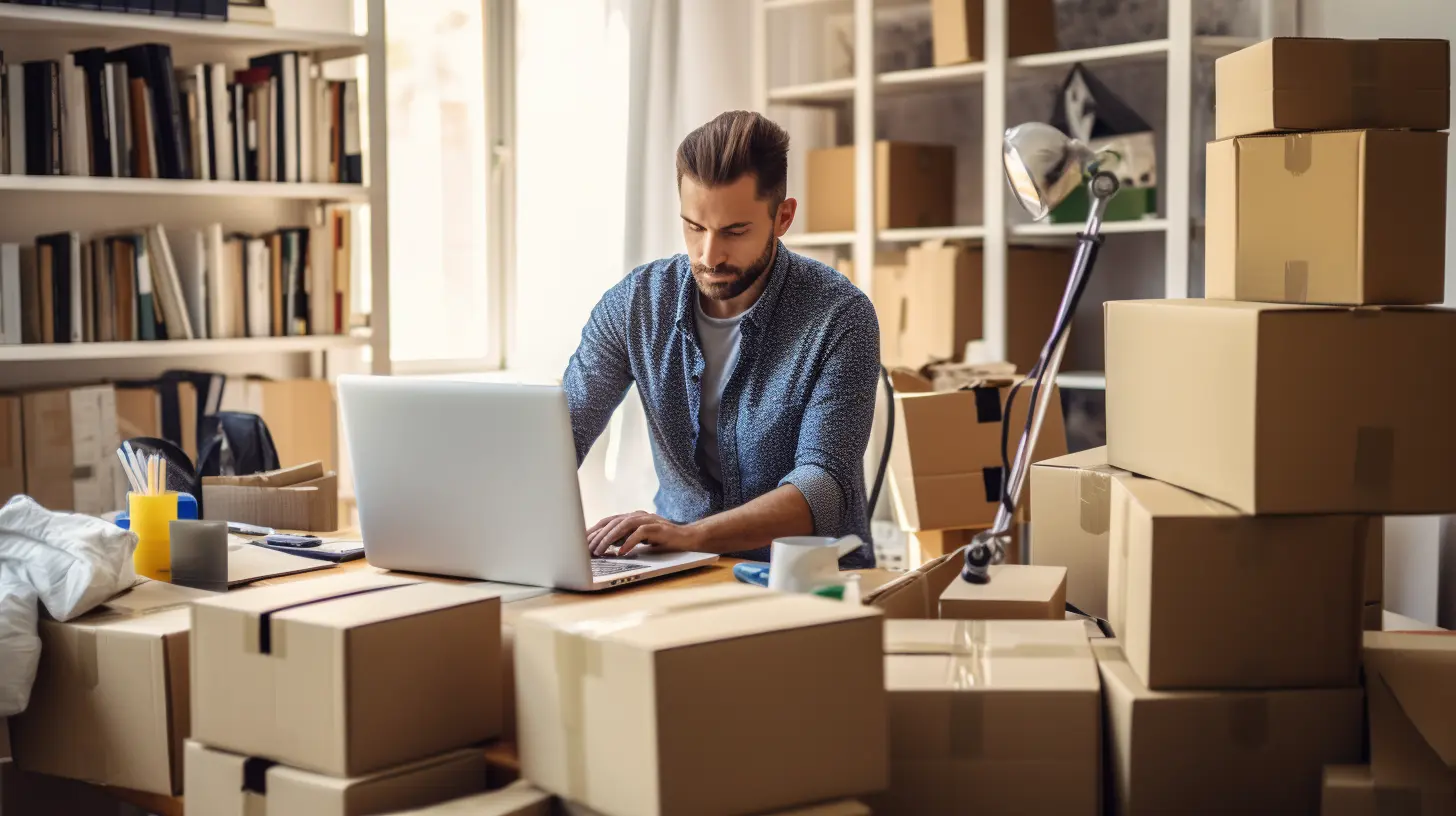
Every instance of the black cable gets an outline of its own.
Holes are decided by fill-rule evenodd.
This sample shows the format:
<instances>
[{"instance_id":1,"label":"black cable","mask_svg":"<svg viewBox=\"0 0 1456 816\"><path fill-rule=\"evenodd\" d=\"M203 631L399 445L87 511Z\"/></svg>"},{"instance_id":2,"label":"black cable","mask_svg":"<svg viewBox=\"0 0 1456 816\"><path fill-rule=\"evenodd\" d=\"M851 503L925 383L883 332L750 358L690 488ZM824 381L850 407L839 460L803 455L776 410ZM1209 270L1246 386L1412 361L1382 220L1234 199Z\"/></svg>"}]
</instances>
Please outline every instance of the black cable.
<instances>
[{"instance_id":1,"label":"black cable","mask_svg":"<svg viewBox=\"0 0 1456 816\"><path fill-rule=\"evenodd\" d=\"M882 455L878 465L876 478L870 495L866 512L869 522L872 524L878 499L886 473L894 437L896 413L894 399L894 389L887 369L882 364L881 369L882 379L886 390L887 400L888 422L882 450Z\"/></svg>"}]
</instances>

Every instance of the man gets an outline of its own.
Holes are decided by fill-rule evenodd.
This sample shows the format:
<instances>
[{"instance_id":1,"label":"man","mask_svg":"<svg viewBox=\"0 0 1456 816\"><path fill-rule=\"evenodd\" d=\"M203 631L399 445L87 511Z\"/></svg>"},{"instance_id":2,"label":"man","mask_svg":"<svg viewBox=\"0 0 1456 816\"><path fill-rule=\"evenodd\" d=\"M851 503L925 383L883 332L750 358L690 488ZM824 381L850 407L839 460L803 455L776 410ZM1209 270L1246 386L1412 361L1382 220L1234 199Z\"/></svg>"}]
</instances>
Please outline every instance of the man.
<instances>
[{"instance_id":1,"label":"man","mask_svg":"<svg viewBox=\"0 0 1456 816\"><path fill-rule=\"evenodd\" d=\"M840 561L845 568L873 566L862 464L873 418L879 365L877 317L868 298L836 270L786 250L778 240L793 222L798 202L786 196L788 134L756 112L726 112L688 135L678 148L676 163L686 253L644 265L609 290L594 309L564 377L579 464L635 382L647 414L660 486L655 513L637 512L605 518L587 530L591 552L601 556L620 542L619 555L642 545L767 560L772 539L793 535L861 536L865 545Z\"/></svg>"}]
</instances>

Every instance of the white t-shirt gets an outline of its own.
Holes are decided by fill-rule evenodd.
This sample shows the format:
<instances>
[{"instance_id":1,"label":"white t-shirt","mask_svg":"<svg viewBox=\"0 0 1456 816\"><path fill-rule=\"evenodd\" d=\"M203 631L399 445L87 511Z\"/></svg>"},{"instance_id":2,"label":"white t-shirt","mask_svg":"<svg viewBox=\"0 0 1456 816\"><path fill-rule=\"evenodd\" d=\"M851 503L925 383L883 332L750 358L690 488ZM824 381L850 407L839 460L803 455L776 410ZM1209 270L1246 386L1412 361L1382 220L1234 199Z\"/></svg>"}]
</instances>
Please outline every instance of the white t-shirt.
<instances>
[{"instance_id":1,"label":"white t-shirt","mask_svg":"<svg viewBox=\"0 0 1456 816\"><path fill-rule=\"evenodd\" d=\"M722 319L707 316L702 309L700 296L694 296L694 302L697 332L704 359L704 368L701 379L700 433L696 456L699 463L715 481L722 482L718 434L718 416L723 393L736 365L739 354L742 321L751 309L734 317Z\"/></svg>"}]
</instances>

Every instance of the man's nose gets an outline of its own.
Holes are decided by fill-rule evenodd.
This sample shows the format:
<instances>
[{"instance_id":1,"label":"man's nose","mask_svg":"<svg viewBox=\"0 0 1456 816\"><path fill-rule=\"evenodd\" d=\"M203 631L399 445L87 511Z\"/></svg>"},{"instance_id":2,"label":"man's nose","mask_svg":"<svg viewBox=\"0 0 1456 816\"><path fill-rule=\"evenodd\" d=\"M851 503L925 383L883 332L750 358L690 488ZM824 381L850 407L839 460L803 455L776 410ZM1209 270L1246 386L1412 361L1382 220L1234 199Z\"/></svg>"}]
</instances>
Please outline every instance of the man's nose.
<instances>
[{"instance_id":1,"label":"man's nose","mask_svg":"<svg viewBox=\"0 0 1456 816\"><path fill-rule=\"evenodd\" d=\"M701 256L699 261L703 266L716 267L726 262L728 258L726 244L721 238L710 234L703 242Z\"/></svg>"}]
</instances>

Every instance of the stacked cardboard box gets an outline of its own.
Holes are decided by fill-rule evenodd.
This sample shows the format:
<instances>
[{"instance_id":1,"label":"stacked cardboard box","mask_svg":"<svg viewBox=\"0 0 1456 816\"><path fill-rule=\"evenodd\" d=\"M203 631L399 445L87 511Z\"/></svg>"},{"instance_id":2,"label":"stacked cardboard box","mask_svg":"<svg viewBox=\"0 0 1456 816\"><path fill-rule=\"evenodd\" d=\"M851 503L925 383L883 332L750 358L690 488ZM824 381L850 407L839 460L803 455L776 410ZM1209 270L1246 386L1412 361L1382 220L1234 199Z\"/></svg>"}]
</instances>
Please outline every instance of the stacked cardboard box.
<instances>
[{"instance_id":1,"label":"stacked cardboard box","mask_svg":"<svg viewBox=\"0 0 1456 816\"><path fill-rule=\"evenodd\" d=\"M1456 705L1452 704L1452 689L1456 687L1456 634L1445 632L1366 632L1365 637L1365 668L1368 705L1371 766L1354 795L1367 800L1372 792L1377 802L1402 801L1410 815L1433 816L1456 813L1456 746L1451 738L1456 734ZM1384 814L1396 811L1368 809L1357 813ZM1331 796L1328 776L1325 795Z\"/></svg>"},{"instance_id":2,"label":"stacked cardboard box","mask_svg":"<svg viewBox=\"0 0 1456 816\"><path fill-rule=\"evenodd\" d=\"M1365 565L1380 545L1382 514L1456 512L1456 489L1437 463L1456 453L1456 432L1442 408L1456 395L1456 360L1441 351L1456 342L1456 312L1419 306L1443 298L1446 140L1449 52L1447 42L1279 39L1218 60L1218 137L1208 148L1207 299L1107 303L1107 464L1148 478L1112 475L1108 495L1108 614L1120 644L1101 655L1113 755L1113 799L1121 813L1206 812L1318 813L1325 766L1361 760L1360 628L1377 570ZM1188 760L1194 744L1220 773L1183 773L1209 766ZM1238 751L1252 760L1271 750L1270 761L1230 762L1211 753ZM1070 491L1047 491L1036 503L1060 501L1066 513ZM1199 725L1193 712L1228 723ZM1171 734L1200 736L1164 744ZM1375 764L1375 785L1387 775Z\"/></svg>"},{"instance_id":3,"label":"stacked cardboard box","mask_svg":"<svg viewBox=\"0 0 1456 816\"><path fill-rule=\"evenodd\" d=\"M192 605L191 738L186 747L185 773L187 802L207 813L266 812L273 816L327 812L355 816L424 806L485 790L485 758L478 745L500 733L502 719L500 597L473 588L412 580L384 574L356 573L209 597Z\"/></svg>"}]
</instances>

